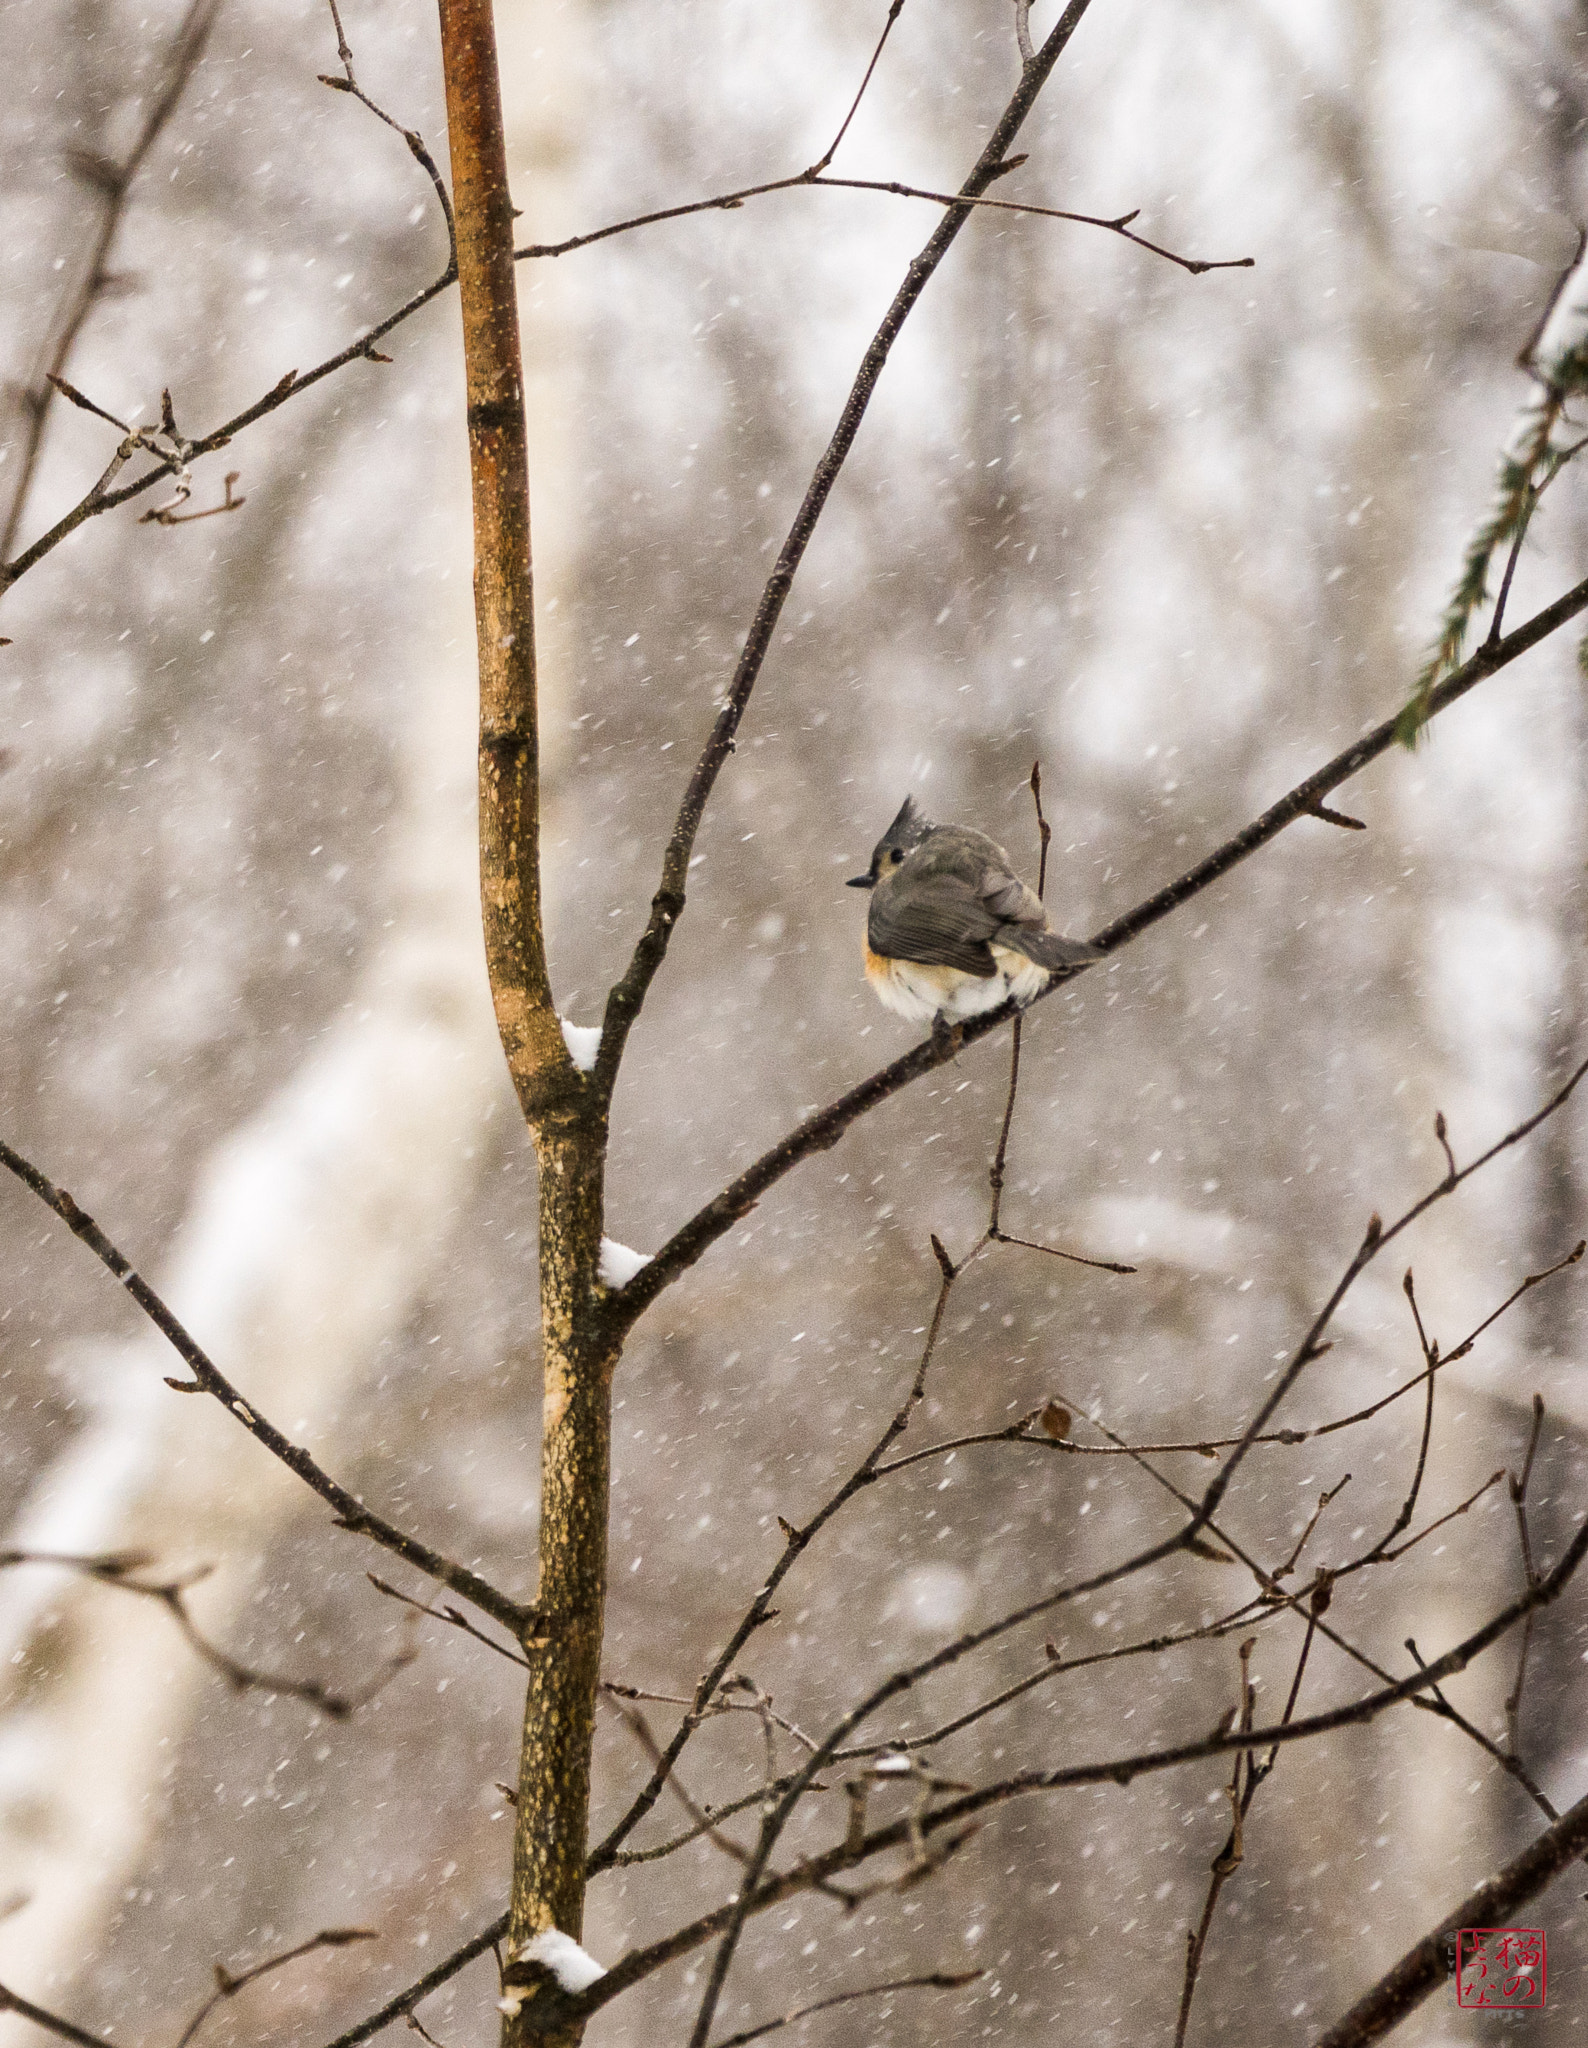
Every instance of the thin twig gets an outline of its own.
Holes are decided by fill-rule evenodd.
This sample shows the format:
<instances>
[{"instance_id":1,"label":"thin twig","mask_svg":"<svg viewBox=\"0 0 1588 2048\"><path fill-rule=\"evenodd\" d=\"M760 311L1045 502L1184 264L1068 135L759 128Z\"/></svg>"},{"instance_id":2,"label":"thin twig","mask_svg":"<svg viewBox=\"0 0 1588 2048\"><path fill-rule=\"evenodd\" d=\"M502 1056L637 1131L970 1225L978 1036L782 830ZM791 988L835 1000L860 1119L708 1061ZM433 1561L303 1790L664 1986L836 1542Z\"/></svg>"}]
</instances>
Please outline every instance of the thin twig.
<instances>
[{"instance_id":1,"label":"thin twig","mask_svg":"<svg viewBox=\"0 0 1588 2048\"><path fill-rule=\"evenodd\" d=\"M1179 254L1134 232L1130 224L1139 217L1140 208L1115 216L1099 216L1027 202L988 198L963 191L955 195L898 181L841 177L808 170L665 208L655 209L555 243L527 245L514 251L516 261L555 258L637 229L710 211L736 211L749 200L789 190L806 189L851 190L924 201L949 209L990 209L1057 220L1106 230L1195 276L1223 270L1254 267L1255 259L1196 259ZM1000 163L996 175L1014 166Z\"/></svg>"},{"instance_id":2,"label":"thin twig","mask_svg":"<svg viewBox=\"0 0 1588 2048\"><path fill-rule=\"evenodd\" d=\"M1128 1264L1077 1254L1067 1250L1009 1234L997 1228L988 1232L990 1242L1033 1250L1072 1263L1098 1270L1126 1276L1134 1274L1140 1269ZM1016 1018L1015 1029L1018 1033L1021 1019Z\"/></svg>"},{"instance_id":3,"label":"thin twig","mask_svg":"<svg viewBox=\"0 0 1588 2048\"><path fill-rule=\"evenodd\" d=\"M1286 1578L1295 1570L1301 1555L1317 1526L1325 1509L1351 1481L1352 1475L1347 1472L1335 1486L1320 1493L1314 1510L1288 1559L1272 1575L1275 1580Z\"/></svg>"},{"instance_id":4,"label":"thin twig","mask_svg":"<svg viewBox=\"0 0 1588 2048\"><path fill-rule=\"evenodd\" d=\"M339 79L327 74L319 74L319 82L353 97L382 123L401 136L413 156L427 175L438 200L447 230L451 263L455 267L457 256L456 226L450 195L438 166L419 133L402 125L365 93L356 80L352 53L344 32L336 0L327 0L337 35L338 57L343 66L343 77Z\"/></svg>"},{"instance_id":5,"label":"thin twig","mask_svg":"<svg viewBox=\"0 0 1588 2048\"><path fill-rule=\"evenodd\" d=\"M508 1932L509 1916L505 1913L433 1967L419 1979L364 2019L347 2029L328 2044L326 2048L355 2048L397 2020L406 2018L420 2001L449 1981L471 1962L499 1945ZM108 2044L93 2042L93 2048L108 2048Z\"/></svg>"},{"instance_id":6,"label":"thin twig","mask_svg":"<svg viewBox=\"0 0 1588 2048\"><path fill-rule=\"evenodd\" d=\"M1023 1019L1017 1016L1012 1029L1010 1071L1002 1122L989 1177L991 1200L985 1236L990 1240L999 1240L1006 1160L1019 1081ZM1040 901L1045 895L1046 870L1051 831L1042 809L1041 798L1040 763L1034 761L1029 780L1039 833L1039 876L1037 892ZM1025 35L1029 43L1028 16Z\"/></svg>"},{"instance_id":7,"label":"thin twig","mask_svg":"<svg viewBox=\"0 0 1588 2048\"><path fill-rule=\"evenodd\" d=\"M872 80L888 40L905 4L905 0L890 0L889 10L882 30L856 94L831 143L812 168L810 175L814 176L825 170L833 160L858 111L862 100Z\"/></svg>"},{"instance_id":8,"label":"thin twig","mask_svg":"<svg viewBox=\"0 0 1588 2048\"><path fill-rule=\"evenodd\" d=\"M406 1605L426 1617L442 1621L468 1635L506 1660L522 1668L528 1668L528 1659L515 1649L511 1649L491 1638L472 1624L455 1608L419 1600L395 1587L372 1572L366 1571L366 1577L379 1593Z\"/></svg>"},{"instance_id":9,"label":"thin twig","mask_svg":"<svg viewBox=\"0 0 1588 2048\"><path fill-rule=\"evenodd\" d=\"M1341 1706L1278 1726L1214 1733L1199 1740L1095 1763L1019 1773L946 1802L919 1824L928 1836L960 1827L968 1819L1016 1799L1086 1785L1127 1785L1137 1778L1210 1757L1310 1740L1343 1727L1364 1725L1466 1667L1534 1608L1550 1604L1566 1589L1588 1550L1587 1524L1539 1587L1522 1595L1424 1669ZM574 1997L548 2000L543 2022L576 2026L662 1966L814 1884L909 1841L912 1824L901 1819L871 1832L859 1846L845 1843L803 1860L797 1869L747 1883L743 1895L621 1959L589 1990ZM866 1715L871 1703L863 1702L828 1740L818 1764L829 1761L844 1731ZM926 1674L922 1666L888 1680L888 1697ZM367 2036L362 2030L330 2046L346 2048ZM938 1669L945 1653L926 1662Z\"/></svg>"},{"instance_id":10,"label":"thin twig","mask_svg":"<svg viewBox=\"0 0 1588 2048\"><path fill-rule=\"evenodd\" d=\"M757 1694L754 1700L732 1698L729 1679L704 1711L707 1718L734 1713L751 1713L762 1719L768 1718L808 1751L815 1748L815 1742L791 1720L776 1710L770 1696L761 1694L751 1681L741 1678L739 1683ZM646 1690L616 1681L604 1681L602 1689L619 1698L688 1707L694 1705L692 1696Z\"/></svg>"},{"instance_id":11,"label":"thin twig","mask_svg":"<svg viewBox=\"0 0 1588 2048\"><path fill-rule=\"evenodd\" d=\"M1569 1267L1580 1262L1588 1250L1588 1240L1579 1240L1572 1250L1548 1268L1527 1276L1509 1296L1463 1340L1439 1361L1442 1366L1467 1356L1481 1335L1533 1288Z\"/></svg>"},{"instance_id":12,"label":"thin twig","mask_svg":"<svg viewBox=\"0 0 1588 2048\"><path fill-rule=\"evenodd\" d=\"M420 1654L415 1646L406 1643L361 1690L351 1695L334 1692L319 1681L295 1679L244 1665L207 1639L194 1623L184 1595L213 1569L206 1564L178 1577L154 1581L136 1575L149 1569L154 1561L147 1552L132 1550L87 1556L9 1549L0 1551L0 1570L21 1565L48 1565L73 1571L104 1585L155 1600L170 1613L192 1650L237 1692L257 1691L300 1699L334 1721L348 1720Z\"/></svg>"},{"instance_id":13,"label":"thin twig","mask_svg":"<svg viewBox=\"0 0 1588 2048\"><path fill-rule=\"evenodd\" d=\"M1551 1820L1559 1818L1559 1812L1518 1758L1503 1748L1472 1723L1453 1706L1441 1688L1436 1684L1431 1687L1431 1697L1416 1699L1413 1704L1438 1718L1447 1720L1485 1751L1497 1765L1517 1782L1543 1813ZM1424 1663L1414 1637L1405 1638L1405 1647L1420 1667Z\"/></svg>"},{"instance_id":14,"label":"thin twig","mask_svg":"<svg viewBox=\"0 0 1588 2048\"><path fill-rule=\"evenodd\" d=\"M859 2000L878 1997L916 1988L959 1989L987 1974L983 1969L957 1973L936 1972L890 1981L837 1994L791 2011L781 2017L725 2038L716 2044L716 2048L742 2048L748 2043L811 2015Z\"/></svg>"},{"instance_id":15,"label":"thin twig","mask_svg":"<svg viewBox=\"0 0 1588 2048\"><path fill-rule=\"evenodd\" d=\"M1255 267L1255 259L1196 259L1184 256L1135 233L1129 224L1139 217L1140 208L1112 217L1094 216L1028 202L979 197L967 202L975 207L1059 220L1106 230L1196 276L1218 271ZM878 192L950 207L966 203L961 197L896 181L862 180L827 176L810 181L821 186Z\"/></svg>"},{"instance_id":16,"label":"thin twig","mask_svg":"<svg viewBox=\"0 0 1588 2048\"><path fill-rule=\"evenodd\" d=\"M789 1570L826 1524L871 1481L888 1449L903 1434L924 1395L927 1374L937 1344L950 1293L959 1272L934 1234L930 1242L941 1272L939 1289L912 1384L904 1400L863 1460L801 1529L779 1518L785 1548L726 1644L697 1684L690 1711L683 1717L648 1782L589 1858L587 1871L591 1876L608 1866L618 1848L655 1803L685 1745L706 1716L711 1703L745 1645L770 1617L772 1599Z\"/></svg>"},{"instance_id":17,"label":"thin twig","mask_svg":"<svg viewBox=\"0 0 1588 2048\"><path fill-rule=\"evenodd\" d=\"M1534 1559L1527 1510L1527 1493L1545 1414L1545 1405L1541 1394L1535 1391L1532 1402L1532 1426L1521 1477L1511 1476L1509 1490L1516 1517L1525 1580L1529 1587L1537 1583L1538 1575ZM1513 1757L1519 1755L1519 1718L1535 1619L1530 1613L1524 1626L1514 1683L1505 1703L1509 1750Z\"/></svg>"},{"instance_id":18,"label":"thin twig","mask_svg":"<svg viewBox=\"0 0 1588 2048\"><path fill-rule=\"evenodd\" d=\"M1557 474L1588 444L1581 440L1568 449L1551 458L1541 481L1528 489L1508 555L1485 644L1498 640L1502 629L1505 610L1515 572L1531 519L1544 492Z\"/></svg>"},{"instance_id":19,"label":"thin twig","mask_svg":"<svg viewBox=\"0 0 1588 2048\"><path fill-rule=\"evenodd\" d=\"M1418 1453L1410 1486L1391 1527L1367 1555L1365 1562L1392 1555L1390 1545L1410 1524L1425 1472L1431 1437L1437 1388L1438 1346L1426 1333L1415 1296L1413 1271L1408 1268L1403 1280L1403 1289L1413 1314L1426 1368L1426 1395L1423 1422ZM1448 1179L1453 1185L1458 1172L1447 1145ZM1443 1117L1437 1123L1443 1143Z\"/></svg>"},{"instance_id":20,"label":"thin twig","mask_svg":"<svg viewBox=\"0 0 1588 2048\"><path fill-rule=\"evenodd\" d=\"M334 1928L322 1930L306 1940L239 1973L232 1973L219 1964L214 1965L215 1989L200 2007L177 2040L176 2048L186 2048L215 2008L260 1978L303 1956L325 1948L337 1948L378 1938L376 1930L364 1928Z\"/></svg>"},{"instance_id":21,"label":"thin twig","mask_svg":"<svg viewBox=\"0 0 1588 2048\"><path fill-rule=\"evenodd\" d=\"M63 374L81 331L112 279L107 264L133 184L149 152L170 119L201 58L221 0L192 0L167 52L163 79L148 105L131 148L119 161L82 151L69 153L69 162L100 202L100 218L87 261L68 295L35 377L16 395L28 418L18 471L0 535L0 564L8 558L22 519L41 452L53 387Z\"/></svg>"},{"instance_id":22,"label":"thin twig","mask_svg":"<svg viewBox=\"0 0 1588 2048\"><path fill-rule=\"evenodd\" d=\"M662 1772L678 1800L694 1824L697 1835L703 1835L742 1867L748 1860L748 1851L718 1828L715 1822L687 1791L675 1767L668 1762L646 1719L637 1706L628 1703L616 1687L604 1683L601 1689L613 1711L618 1714L640 1743L655 1769Z\"/></svg>"},{"instance_id":23,"label":"thin twig","mask_svg":"<svg viewBox=\"0 0 1588 2048\"><path fill-rule=\"evenodd\" d=\"M0 594L90 519L102 515L147 492L164 477L177 475L185 465L226 446L237 434L355 361L386 362L375 345L457 281L456 229L449 195L434 160L416 132L402 127L358 89L350 73L342 79L325 79L335 89L349 92L402 137L428 177L441 208L448 237L449 258L443 272L355 340L306 372L289 371L262 397L207 434L184 444L184 453L158 453L154 467L115 490L109 483L137 449L126 444L91 490L25 550L9 561L0 547ZM350 66L350 54L337 17L338 38L345 66Z\"/></svg>"},{"instance_id":24,"label":"thin twig","mask_svg":"<svg viewBox=\"0 0 1588 2048\"><path fill-rule=\"evenodd\" d=\"M1451 1521L1464 1515L1505 1476L1503 1468L1494 1472L1458 1505L1428 1524L1413 1537L1397 1547L1359 1559L1338 1568L1335 1576L1342 1577L1369 1564L1382 1561L1394 1562L1422 1543L1426 1538Z\"/></svg>"},{"instance_id":25,"label":"thin twig","mask_svg":"<svg viewBox=\"0 0 1588 2048\"><path fill-rule=\"evenodd\" d=\"M373 1512L326 1473L306 1451L291 1442L242 1397L167 1306L75 1199L1 1139L0 1164L33 1191L103 1263L188 1366L191 1380L167 1379L175 1391L209 1394L259 1442L335 1509L338 1526L363 1534L470 1601L522 1640L535 1621L535 1610L511 1599L470 1569L442 1555Z\"/></svg>"},{"instance_id":26,"label":"thin twig","mask_svg":"<svg viewBox=\"0 0 1588 2048\"><path fill-rule=\"evenodd\" d=\"M1213 1860L1203 1910L1196 1929L1188 1931L1186 1963L1173 2047L1183 2048L1201 1963L1217 1902L1223 1887L1243 1860L1243 1824L1255 1788L1250 1751L1236 1751L1231 1781L1225 1792L1231 1808L1231 1827L1226 1843ZM1256 1639L1248 1639L1239 1647L1240 1667L1238 1725L1243 1733L1251 1732L1255 1696L1250 1680L1250 1658ZM1243 1762L1247 1776L1243 1802Z\"/></svg>"},{"instance_id":27,"label":"thin twig","mask_svg":"<svg viewBox=\"0 0 1588 2048\"><path fill-rule=\"evenodd\" d=\"M1038 57L1027 67L961 190L909 268L862 359L829 442L819 459L747 629L744 644L711 731L687 783L667 846L649 919L622 977L609 992L593 1080L604 1100L612 1094L628 1036L665 957L674 927L683 913L694 842L717 777L735 745L735 737L772 644L777 624L817 525L847 459L896 340L925 289L975 209L972 204L1001 173L1013 142L1092 1L1069 0ZM630 1297L621 1289L609 1300L608 1309ZM703 2035L692 2048L705 2048ZM627 1327L620 1309L618 1327Z\"/></svg>"}]
</instances>

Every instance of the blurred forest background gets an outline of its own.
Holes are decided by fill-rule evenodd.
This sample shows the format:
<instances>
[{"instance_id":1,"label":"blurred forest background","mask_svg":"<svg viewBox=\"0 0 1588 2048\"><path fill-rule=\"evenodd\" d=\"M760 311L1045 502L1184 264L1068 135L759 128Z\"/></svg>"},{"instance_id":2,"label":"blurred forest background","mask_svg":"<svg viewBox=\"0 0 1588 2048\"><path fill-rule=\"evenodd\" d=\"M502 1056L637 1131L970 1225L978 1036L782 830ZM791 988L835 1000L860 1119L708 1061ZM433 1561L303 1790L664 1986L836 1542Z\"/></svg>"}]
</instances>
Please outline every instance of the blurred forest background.
<instances>
[{"instance_id":1,"label":"blurred forest background","mask_svg":"<svg viewBox=\"0 0 1588 2048\"><path fill-rule=\"evenodd\" d=\"M1407 694L1527 384L1515 365L1583 217L1588 5L1572 0L1097 0L1021 141L1032 158L997 194L1114 215L1186 254L1257 262L1197 279L1100 231L1008 215L973 222L907 328L807 563L702 837L690 908L629 1056L615 1114L607 1229L646 1250L789 1124L909 1042L863 986L855 873L906 792L1037 862L1026 775L1042 759L1059 928L1091 932L1189 864ZM229 1372L341 1479L518 1593L532 1589L539 1421L532 1158L495 1043L475 908L470 542L456 302L450 295L199 471L197 504L236 466L246 509L179 529L96 520L9 597L0 660L0 1129L95 1214ZM1584 722L1573 638L1560 636L1340 793L1365 835L1307 822L1030 1022L1005 1227L1141 1267L1127 1280L1004 1249L960 1283L919 1439L996 1426L1061 1391L1143 1441L1239 1428L1362 1235L1439 1178L1436 1108L1465 1159L1534 1107L1584 1046ZM234 1968L329 1924L376 1927L380 1940L296 1964L214 2016L205 2039L318 2042L405 1984L502 1909L521 1688L512 1669L446 1628L351 1721L225 1688L152 1604L36 1567L0 1572L0 1896L0 1981L126 2043L171 2043L222 1961ZM674 807L767 569L869 335L937 209L873 193L791 192L522 266L548 781L547 908L559 1006L590 1024L641 926ZM927 1232L962 1251L980 1225L1007 1064L1001 1039L929 1078L785 1182L639 1326L620 1374L608 1675L685 1692L777 1554L776 1517L808 1514L899 1402L937 1285ZM70 378L111 410L206 428L390 309L443 261L434 201L396 136L319 84L336 42L320 0L226 0L204 60L142 174ZM357 1691L413 1632L364 1571L397 1576L212 1407L167 1393L171 1358L70 1235L11 1185L0 1189L0 1545L214 1563L193 1609L235 1655ZM810 2022L805 2040L1169 2042L1191 1924L1229 1820L1217 1763L1003 1809L934 1883L846 1918L814 1895L752 1926L721 2026L909 1969L986 1967L980 1982ZM504 89L523 240L542 241L809 164L849 105L885 10L829 0L500 0ZM1458 1732L1407 1709L1280 1759L1214 1923L1189 2039L1299 2045L1542 1823L1514 1782ZM803 1563L745 1667L804 1726L955 1628L1172 1527L1166 1498L1118 1463L988 1447L874 1487ZM123 149L181 11L169 0L14 0L0 7L5 507L31 382L102 203L80 153ZM1533 1488L1544 1555L1588 1502L1580 1279L1541 1288L1444 1376L1420 1523L1523 1454L1535 1387L1549 1403ZM1004 0L910 0L836 170L941 187L958 183L1017 73ZM1588 1228L1575 1106L1412 1234L1420 1302L1446 1347ZM1209 1730L1238 1695L1232 1641L1057 1681L942 1750L940 1769L1079 1761ZM1458 1639L1523 1583L1503 1486L1398 1567L1342 1587L1333 1619L1398 1672ZM1271 1558L1348 1469L1308 1555L1325 1563L1395 1514L1420 1422L1406 1401L1364 1431L1254 1459L1229 1512ZM1421 1363L1393 1257L1363 1282L1284 1421L1320 1422L1389 1390ZM1521 1748L1558 1807L1588 1787L1580 1688L1588 1612L1579 1586L1540 1625ZM433 11L420 0L347 0L361 84L447 161ZM584 1939L608 1963L730 1884L705 1843L595 1884ZM1071 1650L1233 1607L1245 1575L1192 1557L1061 1618ZM21 525L31 540L104 466L112 430L58 405ZM1586 519L1575 474L1551 495L1521 561L1512 619L1583 573ZM1546 1901L1551 2003L1530 2038L1575 2039L1588 1956L1567 1882ZM603 2013L593 2042L678 2040L698 1956ZM921 1726L1040 1662L1043 1623L908 1707ZM421 2008L446 2048L495 2037L489 1958ZM703 1736L687 1782L720 1799L758 1782L755 1724ZM1453 1683L1450 1696L1498 1739L1514 1644ZM647 1769L615 1716L598 1750L598 1826ZM1260 1719L1282 1706L1300 1633L1290 1620L1259 1635ZM1402 2031L1420 2045L1502 2038L1439 1996ZM1354 1697L1362 1675L1319 1646L1302 1707Z\"/></svg>"}]
</instances>

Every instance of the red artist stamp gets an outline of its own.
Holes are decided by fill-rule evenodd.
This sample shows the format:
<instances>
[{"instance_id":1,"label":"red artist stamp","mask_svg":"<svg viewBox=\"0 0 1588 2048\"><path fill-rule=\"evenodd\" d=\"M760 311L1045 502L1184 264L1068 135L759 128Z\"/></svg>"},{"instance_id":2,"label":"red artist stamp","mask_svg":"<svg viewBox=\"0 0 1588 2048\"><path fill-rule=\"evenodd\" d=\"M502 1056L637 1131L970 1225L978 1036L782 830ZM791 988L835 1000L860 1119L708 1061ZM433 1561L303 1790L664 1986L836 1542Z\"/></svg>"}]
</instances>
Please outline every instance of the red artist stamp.
<instances>
[{"instance_id":1,"label":"red artist stamp","mask_svg":"<svg viewBox=\"0 0 1588 2048\"><path fill-rule=\"evenodd\" d=\"M1506 2009L1543 2008L1546 1997L1546 1939L1543 1930L1519 1928L1461 1929L1457 1937L1456 1970L1458 2007L1473 2009Z\"/></svg>"}]
</instances>

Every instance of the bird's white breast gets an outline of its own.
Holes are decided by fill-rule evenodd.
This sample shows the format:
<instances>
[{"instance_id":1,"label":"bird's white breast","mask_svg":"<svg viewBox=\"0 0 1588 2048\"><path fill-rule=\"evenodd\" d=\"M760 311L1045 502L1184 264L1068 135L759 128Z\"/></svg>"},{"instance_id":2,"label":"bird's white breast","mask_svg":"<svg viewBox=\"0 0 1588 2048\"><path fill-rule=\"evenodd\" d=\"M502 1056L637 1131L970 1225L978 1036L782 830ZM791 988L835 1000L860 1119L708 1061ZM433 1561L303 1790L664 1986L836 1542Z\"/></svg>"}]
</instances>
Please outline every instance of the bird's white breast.
<instances>
[{"instance_id":1,"label":"bird's white breast","mask_svg":"<svg viewBox=\"0 0 1588 2048\"><path fill-rule=\"evenodd\" d=\"M940 1011L951 1021L961 1021L998 1007L1012 996L1022 1003L1032 1000L1048 983L1049 972L1015 951L994 945L992 949L997 971L992 977L978 978L957 968L884 958L866 949L866 977L884 1005L910 1022L929 1023Z\"/></svg>"}]
</instances>

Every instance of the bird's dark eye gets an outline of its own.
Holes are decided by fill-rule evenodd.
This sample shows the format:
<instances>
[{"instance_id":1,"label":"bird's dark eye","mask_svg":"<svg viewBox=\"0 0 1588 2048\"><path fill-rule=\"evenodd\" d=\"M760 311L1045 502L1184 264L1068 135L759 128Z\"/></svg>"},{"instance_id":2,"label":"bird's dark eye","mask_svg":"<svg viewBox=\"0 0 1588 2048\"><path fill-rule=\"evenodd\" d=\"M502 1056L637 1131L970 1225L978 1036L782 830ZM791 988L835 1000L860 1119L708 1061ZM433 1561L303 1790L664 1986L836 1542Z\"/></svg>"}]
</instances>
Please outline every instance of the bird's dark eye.
<instances>
[{"instance_id":1,"label":"bird's dark eye","mask_svg":"<svg viewBox=\"0 0 1588 2048\"><path fill-rule=\"evenodd\" d=\"M905 856L901 849L895 848L890 851L889 859L893 865L898 865L904 860Z\"/></svg>"}]
</instances>

